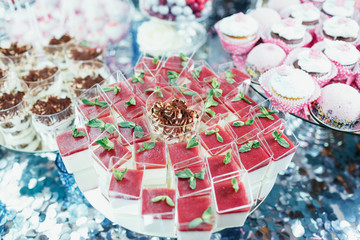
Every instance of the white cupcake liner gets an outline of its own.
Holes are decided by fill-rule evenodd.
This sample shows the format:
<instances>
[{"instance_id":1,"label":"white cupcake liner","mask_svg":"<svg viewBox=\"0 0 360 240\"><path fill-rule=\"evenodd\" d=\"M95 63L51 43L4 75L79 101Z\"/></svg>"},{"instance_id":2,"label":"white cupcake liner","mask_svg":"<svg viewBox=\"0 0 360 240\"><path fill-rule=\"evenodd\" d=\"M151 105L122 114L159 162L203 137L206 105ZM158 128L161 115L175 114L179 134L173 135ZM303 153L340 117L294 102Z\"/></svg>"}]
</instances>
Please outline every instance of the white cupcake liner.
<instances>
[{"instance_id":1,"label":"white cupcake liner","mask_svg":"<svg viewBox=\"0 0 360 240\"><path fill-rule=\"evenodd\" d=\"M296 44L288 44L281 40L276 38L272 38L271 35L271 29L268 29L261 34L261 39L262 37L263 42L268 43L272 43L277 45L283 49L286 53L287 54L296 48L305 47L312 42L312 35L308 32L305 33L304 37L300 43Z\"/></svg>"},{"instance_id":2,"label":"white cupcake liner","mask_svg":"<svg viewBox=\"0 0 360 240\"><path fill-rule=\"evenodd\" d=\"M300 100L288 100L280 97L276 94L275 94L270 85L270 80L272 75L277 71L279 67L269 70L260 76L262 77L259 78L259 82L261 86L265 92L268 97L271 98L272 104L277 108L285 112L294 113L296 113L300 111L306 106L310 103L319 98L321 93L321 89L319 85L317 84L315 80L314 79L315 88L314 92L312 94L309 98Z\"/></svg>"},{"instance_id":3,"label":"white cupcake liner","mask_svg":"<svg viewBox=\"0 0 360 240\"><path fill-rule=\"evenodd\" d=\"M217 32L221 42L224 49L231 54L241 55L246 54L251 50L258 41L260 38L260 34L257 34L255 38L249 41L242 41L232 40L227 37L225 37L219 29L219 22L215 23L215 28Z\"/></svg>"},{"instance_id":4,"label":"white cupcake liner","mask_svg":"<svg viewBox=\"0 0 360 240\"><path fill-rule=\"evenodd\" d=\"M332 79L336 77L338 73L338 70L336 66L332 61L331 64L331 71L327 74L323 76L319 77L313 77L318 84L322 87L332 80ZM284 65L288 65L293 67L293 64L297 59L298 54L304 50L306 48L297 48L299 49L295 49L291 52L289 54L285 60L284 63Z\"/></svg>"}]
</instances>

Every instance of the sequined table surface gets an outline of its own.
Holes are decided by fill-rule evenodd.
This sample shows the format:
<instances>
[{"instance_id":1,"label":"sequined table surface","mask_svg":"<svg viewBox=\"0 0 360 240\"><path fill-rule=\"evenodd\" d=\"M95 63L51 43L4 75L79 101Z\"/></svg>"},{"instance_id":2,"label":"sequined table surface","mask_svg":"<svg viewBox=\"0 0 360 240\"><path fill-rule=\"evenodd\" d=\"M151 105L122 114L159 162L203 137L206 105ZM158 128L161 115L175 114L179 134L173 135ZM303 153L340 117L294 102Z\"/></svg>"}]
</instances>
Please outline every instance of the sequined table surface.
<instances>
[{"instance_id":1,"label":"sequined table surface","mask_svg":"<svg viewBox=\"0 0 360 240\"><path fill-rule=\"evenodd\" d=\"M329 130L318 129L313 125L303 122L295 126L295 131L302 142L303 147L299 149L288 169L279 175L275 186L264 202L260 206L247 220L243 227L227 229L213 234L211 240L254 239L360 239L360 136L348 135L340 135L340 140L325 140L327 147L317 145L314 139L322 134L330 136ZM146 236L130 231L112 223L88 203L77 187L72 175L66 173L62 163L55 153L42 154L38 155L19 153L0 148L0 233L1 239L122 239L161 240L157 236Z\"/></svg>"}]
</instances>

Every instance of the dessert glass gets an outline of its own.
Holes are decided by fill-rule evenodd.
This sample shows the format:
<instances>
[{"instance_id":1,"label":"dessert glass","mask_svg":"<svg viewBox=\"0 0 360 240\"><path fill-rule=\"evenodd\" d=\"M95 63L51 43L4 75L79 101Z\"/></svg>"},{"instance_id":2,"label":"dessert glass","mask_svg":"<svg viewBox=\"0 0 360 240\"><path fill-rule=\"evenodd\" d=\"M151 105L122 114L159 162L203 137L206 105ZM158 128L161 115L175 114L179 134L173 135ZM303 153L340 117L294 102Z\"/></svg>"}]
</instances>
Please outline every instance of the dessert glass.
<instances>
[{"instance_id":1,"label":"dessert glass","mask_svg":"<svg viewBox=\"0 0 360 240\"><path fill-rule=\"evenodd\" d=\"M52 107L51 105L46 106L55 109L56 113L46 113L46 109L42 109L42 111L45 111L45 114L38 114L31 110L31 114L34 127L39 133L42 139L43 145L44 143L43 149L53 150L57 150L56 136L63 132L67 129L70 129L74 123L75 117L75 111L73 103L71 101L69 94L66 92L61 91L60 83L59 81L55 84L46 83L36 87L30 91L27 101L31 109L36 105L38 101L42 101L47 102L54 97L59 100L57 105L52 99L49 104L53 103ZM60 105L66 104L59 102L60 99L68 99L70 102L70 104L64 108ZM62 108L64 109L59 110L56 108Z\"/></svg>"},{"instance_id":2,"label":"dessert glass","mask_svg":"<svg viewBox=\"0 0 360 240\"><path fill-rule=\"evenodd\" d=\"M148 98L146 102L146 111L152 130L156 134L163 135L165 139L168 139L182 134L186 132L191 132L196 130L202 116L204 103L200 95L196 93L189 99L185 98L183 94L180 93L178 88L169 86L169 87L160 88L161 92L163 90L171 93L174 98L163 99L157 92L153 92ZM192 113L189 112L191 118L187 119L183 119L179 114L179 112L174 112L170 120L172 121L173 125L164 122L159 119L157 114L163 114L157 110L159 110L160 105L167 105L173 102L174 99L177 99L185 103L188 110L192 110ZM189 123L183 124L181 123L185 121ZM187 88L185 91L189 91Z\"/></svg>"},{"instance_id":3,"label":"dessert glass","mask_svg":"<svg viewBox=\"0 0 360 240\"><path fill-rule=\"evenodd\" d=\"M135 66L134 70L136 75L139 75L142 71L146 74L144 75L156 75L159 69L161 68L163 64L164 56L153 56L149 54L146 53L142 53L139 58Z\"/></svg>"},{"instance_id":4,"label":"dessert glass","mask_svg":"<svg viewBox=\"0 0 360 240\"><path fill-rule=\"evenodd\" d=\"M69 41L60 43L58 44L49 44L49 42L47 42L47 44L43 46L43 50L46 56L50 61L54 63L61 68L63 68L65 63L65 59L63 53L66 46L74 41L72 38Z\"/></svg>"},{"instance_id":5,"label":"dessert glass","mask_svg":"<svg viewBox=\"0 0 360 240\"><path fill-rule=\"evenodd\" d=\"M0 80L11 79L16 79L16 74L14 70L14 64L12 60L8 57L4 56L0 56Z\"/></svg>"},{"instance_id":6,"label":"dessert glass","mask_svg":"<svg viewBox=\"0 0 360 240\"><path fill-rule=\"evenodd\" d=\"M31 116L27 109L27 106L25 100L28 89L27 85L22 81L14 81L13 79L9 80L5 77L5 80L4 78L0 80L0 94L2 98L4 94L15 94L20 92L24 93L21 100L15 105L10 107L4 107L0 111L0 130L6 140L6 145L14 149L26 151L32 151L41 150L42 146L41 143L41 139L38 135L34 128L31 120ZM3 105L6 102L2 102Z\"/></svg>"},{"instance_id":7,"label":"dessert glass","mask_svg":"<svg viewBox=\"0 0 360 240\"><path fill-rule=\"evenodd\" d=\"M104 86L115 82L115 79L112 78L109 68L102 62L98 60L90 60L88 61L84 61L77 65L73 70L74 77L69 84L70 91L77 97L81 95L95 84L99 84L100 86ZM85 79L88 75L91 79L82 82L78 82L74 79L78 78L81 79ZM103 79L100 81L92 80L98 77ZM90 84L89 81L93 81Z\"/></svg>"},{"instance_id":8,"label":"dessert glass","mask_svg":"<svg viewBox=\"0 0 360 240\"><path fill-rule=\"evenodd\" d=\"M17 71L27 64L33 56L32 56L34 52L33 47L29 44L14 42L9 39L6 38L1 40L0 45L1 50L2 54L10 58L13 62L15 66L16 71Z\"/></svg>"}]
</instances>

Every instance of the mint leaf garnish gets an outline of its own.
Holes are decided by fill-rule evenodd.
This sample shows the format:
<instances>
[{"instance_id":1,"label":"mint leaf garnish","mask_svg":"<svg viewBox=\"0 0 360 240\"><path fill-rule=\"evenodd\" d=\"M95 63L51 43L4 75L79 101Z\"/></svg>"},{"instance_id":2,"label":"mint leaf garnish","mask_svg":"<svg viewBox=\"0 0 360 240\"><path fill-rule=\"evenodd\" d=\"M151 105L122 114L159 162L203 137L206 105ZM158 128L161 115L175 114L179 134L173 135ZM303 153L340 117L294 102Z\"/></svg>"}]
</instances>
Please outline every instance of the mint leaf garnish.
<instances>
[{"instance_id":1,"label":"mint leaf garnish","mask_svg":"<svg viewBox=\"0 0 360 240\"><path fill-rule=\"evenodd\" d=\"M72 130L72 136L75 137L82 137L86 136L86 133L83 131L78 131L78 130L75 125L73 125Z\"/></svg>"},{"instance_id":2,"label":"mint leaf garnish","mask_svg":"<svg viewBox=\"0 0 360 240\"><path fill-rule=\"evenodd\" d=\"M272 136L274 137L275 141L279 143L282 147L289 148L290 146L290 145L282 136L281 138L282 133L277 131L278 130L276 130L272 132Z\"/></svg>"},{"instance_id":3,"label":"mint leaf garnish","mask_svg":"<svg viewBox=\"0 0 360 240\"><path fill-rule=\"evenodd\" d=\"M155 142L147 142L149 143L144 142L143 144L143 148L138 149L136 152L137 153L148 150L153 149L155 146Z\"/></svg>"},{"instance_id":4,"label":"mint leaf garnish","mask_svg":"<svg viewBox=\"0 0 360 240\"><path fill-rule=\"evenodd\" d=\"M242 153L248 152L252 150L250 149L254 149L260 147L260 142L257 140L253 140L255 141L248 141L248 143L241 145L240 149L239 147L239 152Z\"/></svg>"},{"instance_id":5,"label":"mint leaf garnish","mask_svg":"<svg viewBox=\"0 0 360 240\"><path fill-rule=\"evenodd\" d=\"M176 174L177 177L180 178L185 179L189 179L189 183L190 183L189 187L194 190L196 187L196 179L198 179L203 180L204 178L205 173L205 169L203 169L199 172L194 174L189 168L187 168L182 171L178 171Z\"/></svg>"},{"instance_id":6,"label":"mint leaf garnish","mask_svg":"<svg viewBox=\"0 0 360 240\"><path fill-rule=\"evenodd\" d=\"M246 124L242 121L235 121L237 122L233 122L232 126L236 127L240 127L245 125Z\"/></svg>"},{"instance_id":7,"label":"mint leaf garnish","mask_svg":"<svg viewBox=\"0 0 360 240\"><path fill-rule=\"evenodd\" d=\"M127 121L122 121L124 122L120 122L118 125L123 128L135 128L136 126L137 125L133 122Z\"/></svg>"},{"instance_id":8,"label":"mint leaf garnish","mask_svg":"<svg viewBox=\"0 0 360 240\"><path fill-rule=\"evenodd\" d=\"M262 113L255 114L257 115L255 116L261 117L265 117L271 120L274 120L274 117L270 114L275 114L279 112L279 111L275 109L276 110L267 110L265 107L261 106L260 105Z\"/></svg>"},{"instance_id":9,"label":"mint leaf garnish","mask_svg":"<svg viewBox=\"0 0 360 240\"><path fill-rule=\"evenodd\" d=\"M104 101L99 101L96 97L93 103L92 101L91 101L87 99L83 99L81 100L83 104L93 106L95 105L101 107L107 107L108 105L108 103Z\"/></svg>"},{"instance_id":10,"label":"mint leaf garnish","mask_svg":"<svg viewBox=\"0 0 360 240\"><path fill-rule=\"evenodd\" d=\"M151 199L152 202L156 202L165 201L167 205L171 206L169 207L174 207L175 205L173 201L170 197L166 195L161 195L163 196L157 196Z\"/></svg>"},{"instance_id":11,"label":"mint leaf garnish","mask_svg":"<svg viewBox=\"0 0 360 240\"><path fill-rule=\"evenodd\" d=\"M192 74L194 77L199 78L200 77L200 73L202 69L201 68L197 68L197 70L196 68Z\"/></svg>"},{"instance_id":12,"label":"mint leaf garnish","mask_svg":"<svg viewBox=\"0 0 360 240\"><path fill-rule=\"evenodd\" d=\"M187 145L186 148L189 149L190 149L199 145L199 143L196 139L196 135L194 135L190 140Z\"/></svg>"},{"instance_id":13,"label":"mint leaf garnish","mask_svg":"<svg viewBox=\"0 0 360 240\"><path fill-rule=\"evenodd\" d=\"M123 171L119 170L114 168L113 171L114 176L117 180L122 181L128 169L129 168L125 168L125 170Z\"/></svg>"},{"instance_id":14,"label":"mint leaf garnish","mask_svg":"<svg viewBox=\"0 0 360 240\"><path fill-rule=\"evenodd\" d=\"M213 224L209 221L211 219L212 215L212 208L210 207L208 207L203 213L201 217L197 218L196 218L189 223L189 229L193 229L200 225L200 224L204 222L209 224Z\"/></svg>"},{"instance_id":15,"label":"mint leaf garnish","mask_svg":"<svg viewBox=\"0 0 360 240\"><path fill-rule=\"evenodd\" d=\"M233 178L232 178L231 182L234 190L236 191L234 192L238 192L239 188L238 182L237 181L235 177Z\"/></svg>"},{"instance_id":16,"label":"mint leaf garnish","mask_svg":"<svg viewBox=\"0 0 360 240\"><path fill-rule=\"evenodd\" d=\"M136 99L135 101L134 97L132 97L127 101L125 103L126 106L136 105Z\"/></svg>"},{"instance_id":17,"label":"mint leaf garnish","mask_svg":"<svg viewBox=\"0 0 360 240\"><path fill-rule=\"evenodd\" d=\"M223 139L219 133L218 134L219 130L217 127L215 130L207 130L205 131L205 135L211 135L215 133L216 135L217 141L221 142L222 143L223 143Z\"/></svg>"},{"instance_id":18,"label":"mint leaf garnish","mask_svg":"<svg viewBox=\"0 0 360 240\"><path fill-rule=\"evenodd\" d=\"M114 149L114 143L110 141L107 137L104 137L104 138L97 140L96 143L97 143L102 147L105 149L110 150Z\"/></svg>"},{"instance_id":19,"label":"mint leaf garnish","mask_svg":"<svg viewBox=\"0 0 360 240\"><path fill-rule=\"evenodd\" d=\"M159 58L155 58L157 57L153 58L152 63L155 65L157 65L159 61Z\"/></svg>"},{"instance_id":20,"label":"mint leaf garnish","mask_svg":"<svg viewBox=\"0 0 360 240\"><path fill-rule=\"evenodd\" d=\"M116 94L117 96L117 92L118 94L121 90L121 88L116 85L109 87L107 87L103 88L103 91L106 92L113 91L115 96Z\"/></svg>"},{"instance_id":21,"label":"mint leaf garnish","mask_svg":"<svg viewBox=\"0 0 360 240\"><path fill-rule=\"evenodd\" d=\"M252 104L252 102L248 100L245 96L245 94L239 91L239 94L231 100L233 102L240 101L242 100L250 104Z\"/></svg>"},{"instance_id":22,"label":"mint leaf garnish","mask_svg":"<svg viewBox=\"0 0 360 240\"><path fill-rule=\"evenodd\" d=\"M232 78L236 76L237 75L233 74L231 70L229 70L225 72L226 81L230 84L232 84L236 81Z\"/></svg>"},{"instance_id":23,"label":"mint leaf garnish","mask_svg":"<svg viewBox=\"0 0 360 240\"><path fill-rule=\"evenodd\" d=\"M131 81L134 83L139 82L143 84L144 82L143 78L145 74L146 73L142 70L141 69L140 74L139 76L132 75L132 77L131 75L132 79Z\"/></svg>"},{"instance_id":24,"label":"mint leaf garnish","mask_svg":"<svg viewBox=\"0 0 360 240\"><path fill-rule=\"evenodd\" d=\"M159 96L159 97L163 98L164 97L163 94L158 86L154 87L156 88L149 88L144 91L144 93L151 92L156 92Z\"/></svg>"},{"instance_id":25,"label":"mint leaf garnish","mask_svg":"<svg viewBox=\"0 0 360 240\"><path fill-rule=\"evenodd\" d=\"M231 152L227 152L223 162L224 162L225 166L226 165L231 162Z\"/></svg>"}]
</instances>

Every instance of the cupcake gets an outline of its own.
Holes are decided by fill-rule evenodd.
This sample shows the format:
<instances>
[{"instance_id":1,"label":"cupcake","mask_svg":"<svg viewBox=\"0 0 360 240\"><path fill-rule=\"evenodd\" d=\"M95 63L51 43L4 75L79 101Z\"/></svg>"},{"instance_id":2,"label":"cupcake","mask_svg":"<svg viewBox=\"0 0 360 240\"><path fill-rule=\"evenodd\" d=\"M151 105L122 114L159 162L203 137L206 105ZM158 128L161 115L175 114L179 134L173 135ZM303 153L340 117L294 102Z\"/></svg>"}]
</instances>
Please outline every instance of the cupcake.
<instances>
[{"instance_id":1,"label":"cupcake","mask_svg":"<svg viewBox=\"0 0 360 240\"><path fill-rule=\"evenodd\" d=\"M250 12L249 15L256 19L260 25L260 27L262 30L266 30L270 28L273 24L281 20L281 17L278 12L273 9L264 7L260 8L258 8Z\"/></svg>"},{"instance_id":2,"label":"cupcake","mask_svg":"<svg viewBox=\"0 0 360 240\"><path fill-rule=\"evenodd\" d=\"M261 74L274 67L280 66L283 62L286 56L286 54L284 50L278 46L274 44L268 43L264 43L258 45L251 50L248 55L246 61L245 66L246 64L246 70L251 77L253 79L257 80Z\"/></svg>"},{"instance_id":3,"label":"cupcake","mask_svg":"<svg viewBox=\"0 0 360 240\"><path fill-rule=\"evenodd\" d=\"M268 5L268 7L273 9L280 13L282 10L288 7L295 5L300 4L300 1L298 0L269 0Z\"/></svg>"},{"instance_id":4,"label":"cupcake","mask_svg":"<svg viewBox=\"0 0 360 240\"><path fill-rule=\"evenodd\" d=\"M292 68L289 66L282 66L277 68L270 78L269 82L271 90L279 99L292 102L308 100L311 97L315 90L315 84L313 78L308 74L301 70Z\"/></svg>"},{"instance_id":5,"label":"cupcake","mask_svg":"<svg viewBox=\"0 0 360 240\"><path fill-rule=\"evenodd\" d=\"M322 31L323 35L328 38L334 40L339 40L347 42L353 42L357 40L359 32L359 26L357 22L353 20L348 18L336 16L326 20L323 24Z\"/></svg>"},{"instance_id":6,"label":"cupcake","mask_svg":"<svg viewBox=\"0 0 360 240\"><path fill-rule=\"evenodd\" d=\"M292 63L295 68L300 69L304 71L313 77L317 78L321 78L324 77L329 74L332 70L332 64L330 60L320 51L316 49L304 48L297 55L294 62Z\"/></svg>"},{"instance_id":7,"label":"cupcake","mask_svg":"<svg viewBox=\"0 0 360 240\"><path fill-rule=\"evenodd\" d=\"M354 7L355 1L351 0L327 0L323 3L322 7L322 11L326 14L331 16L335 16L350 17L353 15L354 11Z\"/></svg>"},{"instance_id":8,"label":"cupcake","mask_svg":"<svg viewBox=\"0 0 360 240\"><path fill-rule=\"evenodd\" d=\"M271 30L270 34L272 38L279 39L288 44L292 45L301 43L305 37L306 29L302 24L300 20L296 20L292 18L286 18L274 24L271 28Z\"/></svg>"},{"instance_id":9,"label":"cupcake","mask_svg":"<svg viewBox=\"0 0 360 240\"><path fill-rule=\"evenodd\" d=\"M290 7L290 13L289 17L296 19L301 21L303 25L310 27L316 26L319 22L320 16L320 10L317 8L311 3L305 3L303 4L297 5Z\"/></svg>"},{"instance_id":10,"label":"cupcake","mask_svg":"<svg viewBox=\"0 0 360 240\"><path fill-rule=\"evenodd\" d=\"M259 29L259 24L254 18L249 15L246 15L240 12L240 13L235 14L220 20L218 26L220 33L228 39L235 41L244 42L249 42L255 39L258 33Z\"/></svg>"},{"instance_id":11,"label":"cupcake","mask_svg":"<svg viewBox=\"0 0 360 240\"><path fill-rule=\"evenodd\" d=\"M330 60L338 62L339 64L348 68L351 70L353 69L355 65L358 61L360 57L360 54L356 47L349 43L341 41L326 41L326 45L324 51L324 53Z\"/></svg>"},{"instance_id":12,"label":"cupcake","mask_svg":"<svg viewBox=\"0 0 360 240\"><path fill-rule=\"evenodd\" d=\"M360 93L354 88L348 85L340 83L336 83L325 86L321 90L321 95L319 99L312 104L312 111L317 118L324 123L333 127L341 129L350 129L355 127L359 124L360 116Z\"/></svg>"}]
</instances>

